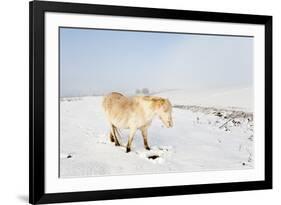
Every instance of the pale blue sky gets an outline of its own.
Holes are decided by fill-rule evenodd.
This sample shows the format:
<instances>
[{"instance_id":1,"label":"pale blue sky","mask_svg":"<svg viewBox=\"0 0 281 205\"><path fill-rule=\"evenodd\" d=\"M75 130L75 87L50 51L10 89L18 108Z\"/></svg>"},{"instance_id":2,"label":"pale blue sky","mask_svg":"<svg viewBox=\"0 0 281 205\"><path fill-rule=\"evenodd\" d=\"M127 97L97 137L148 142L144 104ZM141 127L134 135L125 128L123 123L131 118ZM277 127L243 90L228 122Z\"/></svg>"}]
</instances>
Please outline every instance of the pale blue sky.
<instances>
[{"instance_id":1,"label":"pale blue sky","mask_svg":"<svg viewBox=\"0 0 281 205\"><path fill-rule=\"evenodd\" d=\"M60 28L60 89L62 96L67 96L90 95L96 93L101 93L115 91L132 93L138 88L148 88L154 91L165 89L202 89L237 87L248 87L253 86L253 37L239 37L166 33L121 31L86 29L82 29Z\"/></svg>"}]
</instances>

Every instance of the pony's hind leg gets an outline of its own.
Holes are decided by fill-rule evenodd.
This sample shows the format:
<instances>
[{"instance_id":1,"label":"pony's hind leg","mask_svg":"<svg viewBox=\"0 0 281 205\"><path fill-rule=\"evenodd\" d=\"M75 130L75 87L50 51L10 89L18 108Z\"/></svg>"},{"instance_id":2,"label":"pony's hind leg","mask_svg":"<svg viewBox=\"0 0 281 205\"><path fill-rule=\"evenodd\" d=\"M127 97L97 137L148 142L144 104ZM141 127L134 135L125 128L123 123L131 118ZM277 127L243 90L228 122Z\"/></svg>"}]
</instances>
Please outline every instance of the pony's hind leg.
<instances>
[{"instance_id":1,"label":"pony's hind leg","mask_svg":"<svg viewBox=\"0 0 281 205\"><path fill-rule=\"evenodd\" d=\"M111 125L110 139L113 143L114 141L116 146L120 146L120 144L117 137L118 132L116 127L113 125Z\"/></svg>"},{"instance_id":2,"label":"pony's hind leg","mask_svg":"<svg viewBox=\"0 0 281 205\"><path fill-rule=\"evenodd\" d=\"M115 141L114 137L111 130L109 136L110 137L110 141L112 142L116 142Z\"/></svg>"}]
</instances>

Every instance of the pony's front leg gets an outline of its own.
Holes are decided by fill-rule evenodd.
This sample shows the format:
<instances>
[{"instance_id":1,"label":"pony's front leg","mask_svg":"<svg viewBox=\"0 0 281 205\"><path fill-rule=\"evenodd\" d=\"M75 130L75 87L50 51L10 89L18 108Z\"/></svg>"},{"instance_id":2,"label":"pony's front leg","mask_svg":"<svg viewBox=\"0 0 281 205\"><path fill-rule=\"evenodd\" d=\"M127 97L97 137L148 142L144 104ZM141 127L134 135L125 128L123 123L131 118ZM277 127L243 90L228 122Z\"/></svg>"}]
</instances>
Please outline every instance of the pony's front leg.
<instances>
[{"instance_id":1,"label":"pony's front leg","mask_svg":"<svg viewBox=\"0 0 281 205\"><path fill-rule=\"evenodd\" d=\"M126 150L127 153L131 151L131 145L135 134L137 129L135 128L131 128L130 131L130 135L129 136L127 145Z\"/></svg>"},{"instance_id":2,"label":"pony's front leg","mask_svg":"<svg viewBox=\"0 0 281 205\"><path fill-rule=\"evenodd\" d=\"M149 127L145 126L141 128L141 131L143 138L145 149L150 150L150 147L148 146L147 135L148 135L147 132L148 128Z\"/></svg>"}]
</instances>

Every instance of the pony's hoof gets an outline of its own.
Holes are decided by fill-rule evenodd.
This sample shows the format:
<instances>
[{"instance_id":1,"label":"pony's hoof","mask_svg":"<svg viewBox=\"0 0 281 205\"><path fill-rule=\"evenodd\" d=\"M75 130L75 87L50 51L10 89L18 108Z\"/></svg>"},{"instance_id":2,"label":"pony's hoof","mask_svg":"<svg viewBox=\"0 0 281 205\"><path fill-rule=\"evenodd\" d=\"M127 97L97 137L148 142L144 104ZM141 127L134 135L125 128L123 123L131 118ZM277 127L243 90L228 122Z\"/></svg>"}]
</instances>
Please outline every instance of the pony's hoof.
<instances>
[{"instance_id":1,"label":"pony's hoof","mask_svg":"<svg viewBox=\"0 0 281 205\"><path fill-rule=\"evenodd\" d=\"M147 150L151 150L150 147L146 147L145 149Z\"/></svg>"},{"instance_id":2,"label":"pony's hoof","mask_svg":"<svg viewBox=\"0 0 281 205\"><path fill-rule=\"evenodd\" d=\"M126 149L126 153L128 153L132 150L131 149L127 147Z\"/></svg>"},{"instance_id":3,"label":"pony's hoof","mask_svg":"<svg viewBox=\"0 0 281 205\"><path fill-rule=\"evenodd\" d=\"M115 146L120 146L120 143L115 143Z\"/></svg>"}]
</instances>

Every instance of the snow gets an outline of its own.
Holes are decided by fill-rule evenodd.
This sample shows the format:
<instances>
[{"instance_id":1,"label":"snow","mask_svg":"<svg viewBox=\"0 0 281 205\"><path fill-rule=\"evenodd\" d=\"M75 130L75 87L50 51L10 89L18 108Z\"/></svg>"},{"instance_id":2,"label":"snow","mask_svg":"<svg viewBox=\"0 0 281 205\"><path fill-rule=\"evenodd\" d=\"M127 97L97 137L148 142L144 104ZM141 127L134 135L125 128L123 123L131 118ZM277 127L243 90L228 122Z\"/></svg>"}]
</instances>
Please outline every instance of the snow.
<instances>
[{"instance_id":1,"label":"snow","mask_svg":"<svg viewBox=\"0 0 281 205\"><path fill-rule=\"evenodd\" d=\"M249 169L254 167L253 145L254 141L253 128L253 121L250 103L246 100L249 96L243 96L250 90L242 89L229 92L213 93L199 103L193 97L193 101L187 96L186 91L171 91L156 94L162 97L168 97L174 106L173 110L174 128L165 128L159 119L155 118L148 132L148 140L151 150L145 150L140 132L138 131L134 139L131 153L126 153L123 146L117 147L109 141L109 128L101 104L102 100L102 96L95 96L62 98L60 105L60 177L81 177L115 175L143 174L175 172L186 172L220 170ZM125 145L127 141L128 130L121 130L121 144ZM225 99L223 103L215 104L215 96L221 99ZM238 103L234 103L226 104L234 101ZM232 97L230 93L234 93Z\"/></svg>"}]
</instances>

